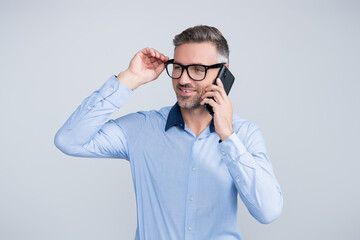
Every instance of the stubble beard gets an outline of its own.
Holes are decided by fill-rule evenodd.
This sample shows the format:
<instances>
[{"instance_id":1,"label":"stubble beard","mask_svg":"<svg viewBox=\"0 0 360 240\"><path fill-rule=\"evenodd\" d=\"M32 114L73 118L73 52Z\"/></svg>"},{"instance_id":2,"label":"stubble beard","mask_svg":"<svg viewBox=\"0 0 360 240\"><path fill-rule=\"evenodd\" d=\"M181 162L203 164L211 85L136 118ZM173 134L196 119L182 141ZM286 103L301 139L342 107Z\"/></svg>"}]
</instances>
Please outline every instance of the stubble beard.
<instances>
[{"instance_id":1,"label":"stubble beard","mask_svg":"<svg viewBox=\"0 0 360 240\"><path fill-rule=\"evenodd\" d=\"M176 92L178 103L181 108L188 109L196 109L200 107L201 107L200 101L201 103L201 98L200 94L198 94L195 96L183 96L179 94L181 93Z\"/></svg>"}]
</instances>

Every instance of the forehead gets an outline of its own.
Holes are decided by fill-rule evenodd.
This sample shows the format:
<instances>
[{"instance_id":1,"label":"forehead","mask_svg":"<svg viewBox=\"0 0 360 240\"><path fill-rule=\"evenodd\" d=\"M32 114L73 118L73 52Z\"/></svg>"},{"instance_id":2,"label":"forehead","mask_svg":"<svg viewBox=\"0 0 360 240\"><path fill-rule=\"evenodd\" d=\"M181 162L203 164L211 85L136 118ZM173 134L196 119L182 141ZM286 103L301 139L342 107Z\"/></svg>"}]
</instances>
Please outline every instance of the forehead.
<instances>
[{"instance_id":1,"label":"forehead","mask_svg":"<svg viewBox=\"0 0 360 240\"><path fill-rule=\"evenodd\" d=\"M188 43L182 44L176 47L175 51L174 56L175 61L186 65L191 64L198 64L211 65L217 63L217 52L215 44L214 44L210 42L204 42L200 43Z\"/></svg>"}]
</instances>

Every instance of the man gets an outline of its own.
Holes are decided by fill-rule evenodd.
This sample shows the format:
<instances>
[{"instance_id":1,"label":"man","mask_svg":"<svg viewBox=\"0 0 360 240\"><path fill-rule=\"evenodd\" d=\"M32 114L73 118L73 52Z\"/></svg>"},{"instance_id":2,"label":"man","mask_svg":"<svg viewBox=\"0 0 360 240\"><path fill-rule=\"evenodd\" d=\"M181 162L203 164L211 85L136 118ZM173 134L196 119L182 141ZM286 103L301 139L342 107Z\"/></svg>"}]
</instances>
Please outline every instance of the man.
<instances>
[{"instance_id":1,"label":"man","mask_svg":"<svg viewBox=\"0 0 360 240\"><path fill-rule=\"evenodd\" d=\"M137 203L137 229L135 239L180 239L219 240L242 239L237 224L237 193L253 216L261 223L270 223L280 215L283 203L282 193L273 172L272 166L267 156L263 136L258 126L233 115L233 106L225 92L221 81L216 79L217 86L213 84L220 67L214 64L223 63L229 68L228 60L229 52L227 42L217 28L199 25L185 30L174 38L174 61L153 48L146 48L138 52L131 61L128 68L107 80L101 88L87 97L65 123L55 136L55 144L60 150L69 155L83 157L124 158L130 162ZM157 111L145 111L129 114L114 120L108 120L109 115L120 108L136 88L158 78L165 68L172 79L173 87L177 97L177 103L171 107L165 107ZM213 106L213 118L204 107L204 103ZM208 68L200 65L213 66Z\"/></svg>"}]
</instances>

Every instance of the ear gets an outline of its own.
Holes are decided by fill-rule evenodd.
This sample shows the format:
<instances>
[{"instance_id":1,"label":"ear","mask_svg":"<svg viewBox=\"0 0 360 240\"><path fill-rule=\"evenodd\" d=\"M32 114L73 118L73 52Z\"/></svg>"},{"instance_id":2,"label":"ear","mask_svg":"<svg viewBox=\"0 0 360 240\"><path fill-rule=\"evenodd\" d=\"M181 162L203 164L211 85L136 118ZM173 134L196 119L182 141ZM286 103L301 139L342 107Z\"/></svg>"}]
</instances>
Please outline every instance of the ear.
<instances>
[{"instance_id":1,"label":"ear","mask_svg":"<svg viewBox=\"0 0 360 240\"><path fill-rule=\"evenodd\" d=\"M224 65L229 69L229 63L225 63Z\"/></svg>"}]
</instances>

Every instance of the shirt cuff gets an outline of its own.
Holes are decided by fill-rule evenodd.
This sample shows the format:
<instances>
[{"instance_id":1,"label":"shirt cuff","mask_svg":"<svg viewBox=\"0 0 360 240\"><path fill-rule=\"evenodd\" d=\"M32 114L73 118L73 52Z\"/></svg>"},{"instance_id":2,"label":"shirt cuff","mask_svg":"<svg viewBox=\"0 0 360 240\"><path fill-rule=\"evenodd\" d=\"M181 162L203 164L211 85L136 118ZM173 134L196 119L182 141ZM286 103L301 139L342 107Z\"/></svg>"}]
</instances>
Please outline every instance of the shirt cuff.
<instances>
[{"instance_id":1,"label":"shirt cuff","mask_svg":"<svg viewBox=\"0 0 360 240\"><path fill-rule=\"evenodd\" d=\"M126 101L131 95L133 91L129 88L123 84L119 82L115 75L113 75L106 81L98 91L99 94L106 100L115 106L115 107L120 108Z\"/></svg>"},{"instance_id":2,"label":"shirt cuff","mask_svg":"<svg viewBox=\"0 0 360 240\"><path fill-rule=\"evenodd\" d=\"M222 158L228 166L229 166L237 162L239 162L250 167L254 167L254 165L253 161L249 161L249 158L245 155L249 154L246 148L235 132L226 139L220 143L218 145L218 150L219 150L222 157Z\"/></svg>"}]
</instances>

